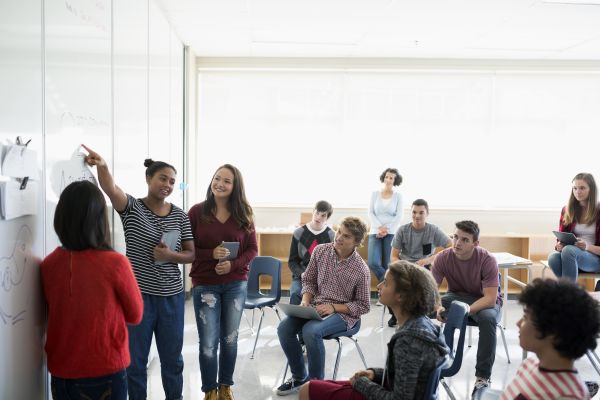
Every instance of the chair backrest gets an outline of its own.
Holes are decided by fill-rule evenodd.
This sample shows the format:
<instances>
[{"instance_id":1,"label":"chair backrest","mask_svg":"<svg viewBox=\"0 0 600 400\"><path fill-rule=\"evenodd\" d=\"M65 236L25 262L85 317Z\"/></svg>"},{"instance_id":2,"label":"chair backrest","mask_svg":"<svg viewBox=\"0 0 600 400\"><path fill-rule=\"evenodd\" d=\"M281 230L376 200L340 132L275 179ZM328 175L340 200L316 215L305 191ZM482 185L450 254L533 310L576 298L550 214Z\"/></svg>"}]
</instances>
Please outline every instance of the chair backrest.
<instances>
[{"instance_id":1,"label":"chair backrest","mask_svg":"<svg viewBox=\"0 0 600 400\"><path fill-rule=\"evenodd\" d=\"M254 295L262 295L260 291L260 275L269 275L271 279L270 297L275 297L277 302L279 302L281 295L281 261L271 256L256 256L253 260L250 265L247 287L247 293Z\"/></svg>"},{"instance_id":2,"label":"chair backrest","mask_svg":"<svg viewBox=\"0 0 600 400\"><path fill-rule=\"evenodd\" d=\"M425 400L438 400L438 392L439 382L442 370L445 368L448 361L448 357L444 357L435 367L431 372L428 379L425 394L423 398Z\"/></svg>"},{"instance_id":3,"label":"chair backrest","mask_svg":"<svg viewBox=\"0 0 600 400\"><path fill-rule=\"evenodd\" d=\"M466 328L469 310L469 306L463 302L453 301L449 309L446 318L446 322L443 333L444 333L446 343L450 350L450 362L447 368L443 368L441 372L441 377L449 377L455 375L460 369L462 362L465 338ZM456 330L459 330L459 336L458 343L454 347L454 336Z\"/></svg>"}]
</instances>

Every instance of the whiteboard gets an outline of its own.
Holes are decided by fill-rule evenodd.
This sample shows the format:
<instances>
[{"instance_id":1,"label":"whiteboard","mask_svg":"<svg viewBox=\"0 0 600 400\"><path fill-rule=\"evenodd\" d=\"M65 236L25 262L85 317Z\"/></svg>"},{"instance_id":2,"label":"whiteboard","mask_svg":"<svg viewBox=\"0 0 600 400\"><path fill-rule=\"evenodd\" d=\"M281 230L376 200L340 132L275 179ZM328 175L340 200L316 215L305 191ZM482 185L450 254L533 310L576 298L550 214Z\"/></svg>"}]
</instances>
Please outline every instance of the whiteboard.
<instances>
[{"instance_id":1,"label":"whiteboard","mask_svg":"<svg viewBox=\"0 0 600 400\"><path fill-rule=\"evenodd\" d=\"M28 148L35 154L33 170L40 173L37 180L39 191L32 214L8 220L0 219L0 399L47 400L49 392L44 350L45 309L39 276L39 261L59 244L53 228L54 211L61 192L69 183L83 179L94 180L94 174L83 164L79 146L83 142L103 155L120 185L134 196L141 197L146 194L143 160L149 157L172 163L182 173L183 143L183 106L180 99L183 82L183 64L182 45L160 11L147 0L135 0L114 3L109 0L70 0L63 2L43 2L39 0L24 0L17 2L3 2L0 12L0 88L0 144L12 143L18 135L30 141ZM125 252L122 230L118 217L112 215L115 250ZM176 191L169 200L181 206L182 192ZM154 115L152 122L156 127L149 131L150 109ZM0 180L13 179L0 174ZM150 38L149 26L154 28Z\"/></svg>"},{"instance_id":2,"label":"whiteboard","mask_svg":"<svg viewBox=\"0 0 600 400\"><path fill-rule=\"evenodd\" d=\"M38 195L34 214L0 222L0 399L46 399L46 385L43 348L44 312L39 279L38 257L44 253L44 241L43 196ZM3 28L3 33L0 37L0 124L0 143L14 142L16 135L31 141L28 148L38 155L33 159L28 159L28 167L42 171L42 71L41 2L37 0L24 0L19 2L3 2L0 14L0 24ZM43 185L43 181L38 178L37 183Z\"/></svg>"}]
</instances>

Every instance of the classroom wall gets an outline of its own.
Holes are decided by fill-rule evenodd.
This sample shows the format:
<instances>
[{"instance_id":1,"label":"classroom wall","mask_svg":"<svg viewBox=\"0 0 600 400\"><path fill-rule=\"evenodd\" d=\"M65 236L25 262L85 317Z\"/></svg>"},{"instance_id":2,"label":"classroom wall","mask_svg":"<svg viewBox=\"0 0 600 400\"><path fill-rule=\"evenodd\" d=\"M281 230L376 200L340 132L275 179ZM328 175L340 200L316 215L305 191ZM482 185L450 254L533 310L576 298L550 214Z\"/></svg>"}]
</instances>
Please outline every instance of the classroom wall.
<instances>
[{"instance_id":1,"label":"classroom wall","mask_svg":"<svg viewBox=\"0 0 600 400\"><path fill-rule=\"evenodd\" d=\"M0 141L4 153L17 136L31 141L26 149L35 156L30 160L39 174L28 187L37 187L37 192L25 195L35 202L35 212L0 222L0 399L46 399L49 395L43 348L45 314L39 278L39 261L59 244L52 225L55 206L62 189L72 181L89 178L89 171L72 160L82 142L104 155L119 185L134 196L143 196L146 192L143 161L146 157L167 161L183 172L183 46L160 9L152 0L70 0L63 2L25 0L17 2L2 2L0 9L0 88ZM118 217L113 216L113 237L116 250L124 251L122 229ZM183 206L183 191L177 190L170 198L174 203ZM3 175L0 168L0 184L13 181L16 177Z\"/></svg>"}]
</instances>

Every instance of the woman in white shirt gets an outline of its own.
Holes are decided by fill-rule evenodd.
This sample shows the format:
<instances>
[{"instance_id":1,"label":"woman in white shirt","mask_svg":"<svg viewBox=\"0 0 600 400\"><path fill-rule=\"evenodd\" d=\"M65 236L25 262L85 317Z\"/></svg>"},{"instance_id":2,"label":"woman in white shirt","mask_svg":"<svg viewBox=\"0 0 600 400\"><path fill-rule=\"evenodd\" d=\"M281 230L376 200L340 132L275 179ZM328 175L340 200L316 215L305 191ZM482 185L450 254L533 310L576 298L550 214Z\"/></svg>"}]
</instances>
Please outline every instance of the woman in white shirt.
<instances>
[{"instance_id":1,"label":"woman in white shirt","mask_svg":"<svg viewBox=\"0 0 600 400\"><path fill-rule=\"evenodd\" d=\"M370 230L368 238L368 265L375 275L380 283L383 279L385 272L390 261L391 245L393 237L401 222L403 210L402 196L398 191L394 191L394 186L399 186L402 182L402 177L396 168L387 168L380 176L380 180L382 184L381 189L372 193L368 212L370 224Z\"/></svg>"}]
</instances>

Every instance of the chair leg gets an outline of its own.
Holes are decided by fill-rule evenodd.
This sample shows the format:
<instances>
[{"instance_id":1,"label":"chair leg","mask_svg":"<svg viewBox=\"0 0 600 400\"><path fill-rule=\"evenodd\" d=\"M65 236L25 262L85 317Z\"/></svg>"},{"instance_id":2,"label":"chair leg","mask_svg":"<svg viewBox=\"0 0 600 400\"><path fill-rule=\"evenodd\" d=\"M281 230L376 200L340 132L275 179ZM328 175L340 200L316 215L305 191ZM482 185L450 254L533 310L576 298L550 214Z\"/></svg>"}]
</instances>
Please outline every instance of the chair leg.
<instances>
[{"instance_id":1,"label":"chair leg","mask_svg":"<svg viewBox=\"0 0 600 400\"><path fill-rule=\"evenodd\" d=\"M507 361L509 364L511 363L507 346L507 342L506 342L504 330L501 325L498 324L497 326L499 329L500 330L503 343L507 359Z\"/></svg>"},{"instance_id":2,"label":"chair leg","mask_svg":"<svg viewBox=\"0 0 600 400\"><path fill-rule=\"evenodd\" d=\"M446 391L448 395L448 397L452 400L456 400L455 396L454 395L450 388L447 384L443 378L440 382Z\"/></svg>"},{"instance_id":3,"label":"chair leg","mask_svg":"<svg viewBox=\"0 0 600 400\"><path fill-rule=\"evenodd\" d=\"M276 307L271 308L275 311L278 318L281 323L281 318L277 307Z\"/></svg>"},{"instance_id":4,"label":"chair leg","mask_svg":"<svg viewBox=\"0 0 600 400\"><path fill-rule=\"evenodd\" d=\"M263 320L264 314L264 308L261 308L261 315L258 328L256 335L255 341L252 353L250 358L253 359L254 359L255 350L259 336Z\"/></svg>"},{"instance_id":5,"label":"chair leg","mask_svg":"<svg viewBox=\"0 0 600 400\"><path fill-rule=\"evenodd\" d=\"M282 380L282 384L286 383L285 382L285 380L289 366L289 362L286 362L286 364Z\"/></svg>"},{"instance_id":6,"label":"chair leg","mask_svg":"<svg viewBox=\"0 0 600 400\"><path fill-rule=\"evenodd\" d=\"M350 338L354 343L357 350L366 369L368 368L364 355L357 341L358 340L353 337L350 337Z\"/></svg>"},{"instance_id":7,"label":"chair leg","mask_svg":"<svg viewBox=\"0 0 600 400\"><path fill-rule=\"evenodd\" d=\"M250 330L251 330L251 334L253 334L255 333L253 327L253 321L251 324L251 322L248 318L246 311L243 312L243 313L248 325Z\"/></svg>"},{"instance_id":8,"label":"chair leg","mask_svg":"<svg viewBox=\"0 0 600 400\"><path fill-rule=\"evenodd\" d=\"M472 344L472 326L468 326L468 347L471 348Z\"/></svg>"},{"instance_id":9,"label":"chair leg","mask_svg":"<svg viewBox=\"0 0 600 400\"><path fill-rule=\"evenodd\" d=\"M598 360L598 356L597 355L594 351L588 350L587 352L586 350L586 355L588 358L590 362L598 374L600 375L600 369L596 361Z\"/></svg>"},{"instance_id":10,"label":"chair leg","mask_svg":"<svg viewBox=\"0 0 600 400\"><path fill-rule=\"evenodd\" d=\"M336 380L339 364L339 363L341 356L342 348L342 344L340 338L335 338L335 341L336 339L338 345L338 349L336 357L336 360L334 368L333 377L334 378L331 379Z\"/></svg>"}]
</instances>

